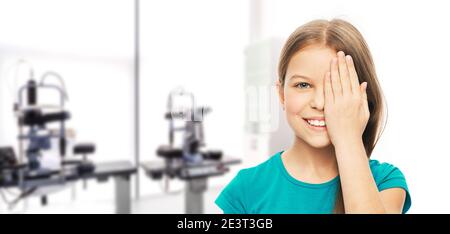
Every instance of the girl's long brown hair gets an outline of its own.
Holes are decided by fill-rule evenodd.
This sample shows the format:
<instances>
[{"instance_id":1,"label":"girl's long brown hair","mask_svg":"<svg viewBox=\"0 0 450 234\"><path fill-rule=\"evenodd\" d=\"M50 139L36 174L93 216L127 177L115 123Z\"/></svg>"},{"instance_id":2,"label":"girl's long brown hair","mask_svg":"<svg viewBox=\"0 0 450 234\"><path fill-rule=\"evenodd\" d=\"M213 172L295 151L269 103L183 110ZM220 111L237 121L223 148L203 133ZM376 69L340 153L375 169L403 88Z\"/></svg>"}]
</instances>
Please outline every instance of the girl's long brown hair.
<instances>
[{"instance_id":1,"label":"girl's long brown hair","mask_svg":"<svg viewBox=\"0 0 450 234\"><path fill-rule=\"evenodd\" d=\"M360 83L367 82L367 94L370 116L366 127L363 134L363 142L368 158L370 156L376 144L384 129L387 117L387 111L384 119L385 105L382 92L377 77L372 57L367 44L360 32L354 26L348 22L340 19L334 19L330 21L326 20L316 20L306 23L295 30L288 38L282 50L278 66L278 71L279 81L281 85L280 88L284 87L286 73L289 62L293 55L302 49L310 45L324 45L336 51L343 51L347 54L352 56L358 77ZM341 186L340 185L336 195L334 213L345 213L344 203Z\"/></svg>"}]
</instances>

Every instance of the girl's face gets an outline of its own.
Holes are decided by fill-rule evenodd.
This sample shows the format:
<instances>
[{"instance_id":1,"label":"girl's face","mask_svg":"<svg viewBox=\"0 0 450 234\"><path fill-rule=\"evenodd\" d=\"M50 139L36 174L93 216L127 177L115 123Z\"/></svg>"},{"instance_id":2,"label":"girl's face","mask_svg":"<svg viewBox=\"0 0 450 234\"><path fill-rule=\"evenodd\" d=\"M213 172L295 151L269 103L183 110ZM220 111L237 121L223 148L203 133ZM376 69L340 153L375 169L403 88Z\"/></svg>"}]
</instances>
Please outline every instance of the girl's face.
<instances>
[{"instance_id":1,"label":"girl's face","mask_svg":"<svg viewBox=\"0 0 450 234\"><path fill-rule=\"evenodd\" d=\"M333 57L336 57L336 51L326 47L314 45L306 47L297 52L290 60L287 69L284 87L279 87L280 100L285 110L287 119L290 126L294 131L296 135L311 146L317 148L328 147L331 143L327 133L324 115L324 79L327 72L330 71L330 64Z\"/></svg>"}]
</instances>

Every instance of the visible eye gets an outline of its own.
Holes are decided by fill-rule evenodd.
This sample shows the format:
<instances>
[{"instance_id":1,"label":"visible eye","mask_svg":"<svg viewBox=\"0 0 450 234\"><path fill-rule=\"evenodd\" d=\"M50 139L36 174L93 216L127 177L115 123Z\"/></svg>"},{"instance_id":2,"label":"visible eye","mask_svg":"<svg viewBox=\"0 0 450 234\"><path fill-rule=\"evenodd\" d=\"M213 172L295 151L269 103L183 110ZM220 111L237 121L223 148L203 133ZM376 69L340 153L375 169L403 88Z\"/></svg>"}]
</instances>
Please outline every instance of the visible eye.
<instances>
[{"instance_id":1,"label":"visible eye","mask_svg":"<svg viewBox=\"0 0 450 234\"><path fill-rule=\"evenodd\" d=\"M301 89L303 89L311 87L312 86L308 83L304 82L300 82L296 84L295 87L297 87Z\"/></svg>"}]
</instances>

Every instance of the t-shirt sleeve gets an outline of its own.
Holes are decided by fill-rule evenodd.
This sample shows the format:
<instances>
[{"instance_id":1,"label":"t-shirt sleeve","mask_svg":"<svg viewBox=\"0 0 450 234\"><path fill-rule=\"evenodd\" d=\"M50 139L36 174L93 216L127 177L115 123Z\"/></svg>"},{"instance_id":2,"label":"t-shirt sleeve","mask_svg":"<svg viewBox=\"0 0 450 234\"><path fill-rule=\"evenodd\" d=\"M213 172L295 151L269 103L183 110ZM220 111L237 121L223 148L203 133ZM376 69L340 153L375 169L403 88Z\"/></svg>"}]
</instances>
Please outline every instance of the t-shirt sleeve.
<instances>
[{"instance_id":1,"label":"t-shirt sleeve","mask_svg":"<svg viewBox=\"0 0 450 234\"><path fill-rule=\"evenodd\" d=\"M390 164L386 163L379 164L378 164L376 168L371 170L375 170L374 177L375 175L375 180L377 184L378 190L381 191L392 188L401 188L405 190L406 196L404 204L402 213L404 214L408 211L411 206L411 198L405 177L403 173L396 167Z\"/></svg>"},{"instance_id":2,"label":"t-shirt sleeve","mask_svg":"<svg viewBox=\"0 0 450 234\"><path fill-rule=\"evenodd\" d=\"M215 201L216 204L222 209L225 214L243 214L247 213L245 207L245 197L244 199L245 191L245 186L246 186L245 182L244 170L241 170L225 188L224 188Z\"/></svg>"}]
</instances>

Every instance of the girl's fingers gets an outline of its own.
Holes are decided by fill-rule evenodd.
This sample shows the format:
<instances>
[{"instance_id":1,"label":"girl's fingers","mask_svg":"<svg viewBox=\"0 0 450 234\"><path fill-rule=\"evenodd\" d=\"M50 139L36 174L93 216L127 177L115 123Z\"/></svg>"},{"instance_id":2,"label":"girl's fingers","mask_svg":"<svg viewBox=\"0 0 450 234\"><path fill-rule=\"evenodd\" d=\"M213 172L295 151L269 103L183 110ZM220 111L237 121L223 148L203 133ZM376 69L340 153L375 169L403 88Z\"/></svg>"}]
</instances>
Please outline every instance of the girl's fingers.
<instances>
[{"instance_id":1,"label":"girl's fingers","mask_svg":"<svg viewBox=\"0 0 450 234\"><path fill-rule=\"evenodd\" d=\"M349 55L347 55L346 58L348 68L350 79L351 86L353 94L358 94L359 90L359 82L358 77L353 61L352 57Z\"/></svg>"},{"instance_id":2,"label":"girl's fingers","mask_svg":"<svg viewBox=\"0 0 450 234\"><path fill-rule=\"evenodd\" d=\"M331 79L331 73L329 72L327 72L325 76L324 83L325 104L330 104L334 102L334 96L332 88Z\"/></svg>"},{"instance_id":3,"label":"girl's fingers","mask_svg":"<svg viewBox=\"0 0 450 234\"><path fill-rule=\"evenodd\" d=\"M362 95L361 94L362 100L362 104L363 104L366 111L369 112L368 102L367 93L367 84L368 84L367 82L363 82L359 88L360 91Z\"/></svg>"},{"instance_id":4,"label":"girl's fingers","mask_svg":"<svg viewBox=\"0 0 450 234\"><path fill-rule=\"evenodd\" d=\"M367 82L363 82L359 88L362 95L362 99L365 100L367 100L367 92L366 94L367 86Z\"/></svg>"},{"instance_id":5,"label":"girl's fingers","mask_svg":"<svg viewBox=\"0 0 450 234\"><path fill-rule=\"evenodd\" d=\"M351 94L351 86L349 76L349 72L347 67L347 63L345 58L345 54L343 51L339 51L337 54L338 60L338 65L339 75L341 83L343 95Z\"/></svg>"},{"instance_id":6,"label":"girl's fingers","mask_svg":"<svg viewBox=\"0 0 450 234\"><path fill-rule=\"evenodd\" d=\"M331 69L330 67L331 75L330 73L331 79L331 86L333 90L334 98L341 96L342 96L342 89L341 82L339 76L338 65L337 58L333 58L331 62Z\"/></svg>"}]
</instances>

